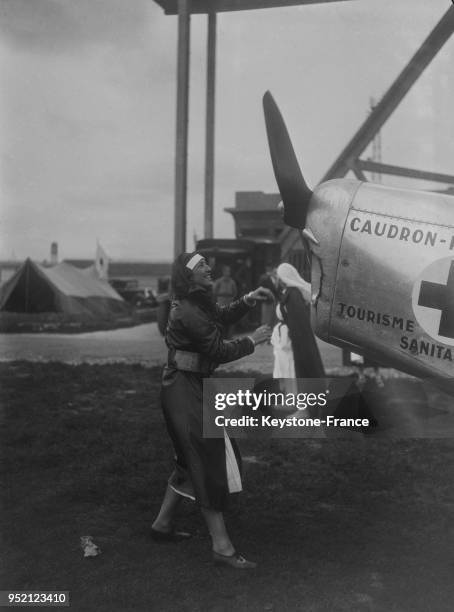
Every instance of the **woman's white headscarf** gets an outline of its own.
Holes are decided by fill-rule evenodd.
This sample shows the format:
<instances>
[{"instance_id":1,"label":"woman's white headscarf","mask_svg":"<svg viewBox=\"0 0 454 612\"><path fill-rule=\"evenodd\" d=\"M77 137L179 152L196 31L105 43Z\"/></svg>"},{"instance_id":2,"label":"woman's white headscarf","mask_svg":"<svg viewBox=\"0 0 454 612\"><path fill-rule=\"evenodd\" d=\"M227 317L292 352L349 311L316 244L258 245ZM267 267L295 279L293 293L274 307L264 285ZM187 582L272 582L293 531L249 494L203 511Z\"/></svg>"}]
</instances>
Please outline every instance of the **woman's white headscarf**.
<instances>
[{"instance_id":1,"label":"woman's white headscarf","mask_svg":"<svg viewBox=\"0 0 454 612\"><path fill-rule=\"evenodd\" d=\"M295 287L299 289L305 301L310 303L311 299L311 285L303 279L292 265L288 263L281 263L277 269L277 276L286 287Z\"/></svg>"}]
</instances>

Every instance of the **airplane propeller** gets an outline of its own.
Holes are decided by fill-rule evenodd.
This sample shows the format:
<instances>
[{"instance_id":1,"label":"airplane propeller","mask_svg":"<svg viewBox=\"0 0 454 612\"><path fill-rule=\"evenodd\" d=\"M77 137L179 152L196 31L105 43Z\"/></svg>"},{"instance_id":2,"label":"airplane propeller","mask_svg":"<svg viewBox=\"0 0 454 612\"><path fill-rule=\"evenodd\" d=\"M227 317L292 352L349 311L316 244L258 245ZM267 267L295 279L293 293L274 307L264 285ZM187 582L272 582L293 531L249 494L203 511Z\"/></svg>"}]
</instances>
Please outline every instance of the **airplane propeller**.
<instances>
[{"instance_id":1,"label":"airplane propeller","mask_svg":"<svg viewBox=\"0 0 454 612\"><path fill-rule=\"evenodd\" d=\"M284 221L287 225L299 229L304 229L310 200L313 192L305 182L292 145L286 126L278 107L271 93L267 91L263 97L263 104L267 134L273 168L284 206Z\"/></svg>"}]
</instances>

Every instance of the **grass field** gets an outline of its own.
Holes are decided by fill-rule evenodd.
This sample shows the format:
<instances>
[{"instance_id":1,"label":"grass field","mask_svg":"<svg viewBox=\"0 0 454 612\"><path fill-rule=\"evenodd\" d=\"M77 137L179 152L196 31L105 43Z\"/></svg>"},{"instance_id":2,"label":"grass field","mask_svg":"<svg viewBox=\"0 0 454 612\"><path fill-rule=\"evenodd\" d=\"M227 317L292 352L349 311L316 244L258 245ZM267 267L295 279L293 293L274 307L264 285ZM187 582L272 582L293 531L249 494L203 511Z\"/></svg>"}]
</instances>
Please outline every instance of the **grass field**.
<instances>
[{"instance_id":1,"label":"grass field","mask_svg":"<svg viewBox=\"0 0 454 612\"><path fill-rule=\"evenodd\" d=\"M454 599L454 469L454 443L450 440L379 440L359 437L355 440L248 440L241 444L245 465L246 492L233 501L227 520L236 544L246 555L260 563L257 571L243 573L211 566L209 541L195 505L184 503L178 524L195 532L193 540L177 545L156 544L150 538L150 523L158 508L172 462L172 453L158 404L159 369L130 365L66 365L59 363L14 362L0 365L2 385L2 574L0 589L31 590L70 590L73 610L88 611L287 611L451 611ZM84 560L79 539L90 534L103 551L99 557Z\"/></svg>"}]
</instances>

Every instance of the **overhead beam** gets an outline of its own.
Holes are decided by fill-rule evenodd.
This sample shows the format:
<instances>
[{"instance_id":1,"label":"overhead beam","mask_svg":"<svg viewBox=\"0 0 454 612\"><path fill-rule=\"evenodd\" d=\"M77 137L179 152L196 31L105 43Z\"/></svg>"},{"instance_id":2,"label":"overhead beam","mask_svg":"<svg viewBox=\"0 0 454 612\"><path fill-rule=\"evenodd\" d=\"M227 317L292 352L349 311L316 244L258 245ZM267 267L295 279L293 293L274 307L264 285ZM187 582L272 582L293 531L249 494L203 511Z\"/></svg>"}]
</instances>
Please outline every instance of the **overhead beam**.
<instances>
[{"instance_id":1,"label":"overhead beam","mask_svg":"<svg viewBox=\"0 0 454 612\"><path fill-rule=\"evenodd\" d=\"M216 13L223 11L235 11L309 4L321 4L329 2L348 0L154 0L169 14L178 14L177 85L175 180L174 209L174 256L186 250L187 216L188 131L190 27L190 17L192 13L205 13L209 14L208 31L206 133L205 170L205 237L213 236L214 164L214 138L215 80Z\"/></svg>"},{"instance_id":2,"label":"overhead beam","mask_svg":"<svg viewBox=\"0 0 454 612\"><path fill-rule=\"evenodd\" d=\"M435 182L454 184L454 176L446 174L425 171L376 162L369 160L364 160L358 159L355 163L352 169L355 173L355 168L357 168L361 171L366 171L371 172L405 177Z\"/></svg>"},{"instance_id":3,"label":"overhead beam","mask_svg":"<svg viewBox=\"0 0 454 612\"><path fill-rule=\"evenodd\" d=\"M381 128L428 65L450 37L454 31L454 8L452 5L444 15L403 70L371 112L369 116L322 178L322 182L329 179L344 177L355 161L363 152L372 140L375 135Z\"/></svg>"},{"instance_id":4,"label":"overhead beam","mask_svg":"<svg viewBox=\"0 0 454 612\"><path fill-rule=\"evenodd\" d=\"M364 174L361 168L359 166L358 161L354 164L352 165L350 169L354 174L357 179L361 181L367 182L367 178Z\"/></svg>"},{"instance_id":5,"label":"overhead beam","mask_svg":"<svg viewBox=\"0 0 454 612\"><path fill-rule=\"evenodd\" d=\"M223 12L272 8L279 8L291 6L317 4L345 1L348 0L192 0L191 5L191 13L197 14L204 13L208 14L211 12ZM155 0L164 10L167 15L173 15L178 13L178 0Z\"/></svg>"}]
</instances>

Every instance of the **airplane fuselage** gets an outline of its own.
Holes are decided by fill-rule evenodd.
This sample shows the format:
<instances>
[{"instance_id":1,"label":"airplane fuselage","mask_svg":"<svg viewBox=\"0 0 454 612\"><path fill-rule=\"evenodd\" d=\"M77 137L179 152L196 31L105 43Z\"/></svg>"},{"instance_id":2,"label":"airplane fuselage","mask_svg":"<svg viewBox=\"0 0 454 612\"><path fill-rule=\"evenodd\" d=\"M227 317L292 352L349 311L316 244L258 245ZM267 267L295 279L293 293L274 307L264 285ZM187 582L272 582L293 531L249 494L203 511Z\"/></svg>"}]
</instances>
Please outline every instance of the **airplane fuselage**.
<instances>
[{"instance_id":1,"label":"airplane fuselage","mask_svg":"<svg viewBox=\"0 0 454 612\"><path fill-rule=\"evenodd\" d=\"M312 260L312 326L317 336L326 341L366 355L375 360L417 376L442 380L449 389L454 382L454 197L443 194L395 189L348 179L336 179L318 185L311 198L305 226L316 240L311 242Z\"/></svg>"}]
</instances>

